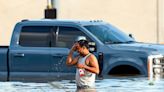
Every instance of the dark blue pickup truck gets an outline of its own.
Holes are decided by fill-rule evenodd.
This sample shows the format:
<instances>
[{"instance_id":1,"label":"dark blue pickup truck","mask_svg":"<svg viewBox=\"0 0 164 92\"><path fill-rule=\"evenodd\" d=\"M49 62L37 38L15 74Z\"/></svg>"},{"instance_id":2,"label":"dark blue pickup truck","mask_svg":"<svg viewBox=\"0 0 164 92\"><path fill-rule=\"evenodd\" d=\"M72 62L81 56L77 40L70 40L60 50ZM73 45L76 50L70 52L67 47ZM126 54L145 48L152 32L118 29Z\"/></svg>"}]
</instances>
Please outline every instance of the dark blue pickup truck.
<instances>
[{"instance_id":1,"label":"dark blue pickup truck","mask_svg":"<svg viewBox=\"0 0 164 92\"><path fill-rule=\"evenodd\" d=\"M70 67L66 65L66 59L69 51L76 38L80 36L86 37L90 43L90 48L91 52L97 56L100 66L101 76L108 75L123 74L127 75L132 74L136 75L137 74L147 76L152 72L157 73L164 73L163 67L164 59L163 60L164 52L164 45L154 44L149 44L145 43L137 42L131 37L125 34L121 31L113 26L105 22L101 21L86 21L64 20L43 19L41 20L25 20L17 23L14 29L11 41L10 46L0 46L0 81L13 81L17 80L22 81L49 81L59 79L68 79L70 78L74 79L75 71L75 67ZM158 65L158 68L154 69L151 68L150 65ZM74 53L76 55L78 54Z\"/></svg>"}]
</instances>

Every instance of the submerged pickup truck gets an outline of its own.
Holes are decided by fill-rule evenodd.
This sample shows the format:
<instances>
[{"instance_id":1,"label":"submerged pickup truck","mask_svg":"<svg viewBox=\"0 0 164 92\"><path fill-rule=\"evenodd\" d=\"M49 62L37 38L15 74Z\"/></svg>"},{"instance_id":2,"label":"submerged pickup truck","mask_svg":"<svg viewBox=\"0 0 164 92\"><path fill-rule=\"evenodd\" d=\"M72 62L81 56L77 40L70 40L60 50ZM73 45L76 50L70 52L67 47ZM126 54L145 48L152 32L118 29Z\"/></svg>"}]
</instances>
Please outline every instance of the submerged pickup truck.
<instances>
[{"instance_id":1,"label":"submerged pickup truck","mask_svg":"<svg viewBox=\"0 0 164 92\"><path fill-rule=\"evenodd\" d=\"M149 76L150 72L159 73L164 73L163 67L164 59L163 60L164 52L164 45L143 43L135 41L135 40L110 24L102 21L88 21L66 20L41 19L43 20L24 20L16 24L12 36L10 46L0 46L0 81L13 81L17 80L22 81L49 81L59 79L63 79L74 78L75 72L76 67L70 67L66 65L66 59L72 45L77 37L82 36L87 38L90 43L90 49L93 54L95 54L98 59L100 67L101 72L100 73L101 76L107 75L124 74L137 74L145 76ZM149 65L158 65L158 68L154 69ZM78 55L75 52L74 55Z\"/></svg>"}]
</instances>

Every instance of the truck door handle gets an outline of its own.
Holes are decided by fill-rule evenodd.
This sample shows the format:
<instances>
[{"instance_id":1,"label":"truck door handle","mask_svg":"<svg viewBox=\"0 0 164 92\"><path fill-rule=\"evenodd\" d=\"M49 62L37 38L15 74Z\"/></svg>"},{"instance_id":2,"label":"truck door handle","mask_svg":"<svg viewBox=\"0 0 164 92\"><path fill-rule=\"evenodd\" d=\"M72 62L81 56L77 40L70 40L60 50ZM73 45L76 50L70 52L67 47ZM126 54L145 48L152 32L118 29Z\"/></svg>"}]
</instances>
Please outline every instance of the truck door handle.
<instances>
[{"instance_id":1,"label":"truck door handle","mask_svg":"<svg viewBox=\"0 0 164 92\"><path fill-rule=\"evenodd\" d=\"M24 57L24 54L22 53L17 53L13 55L16 57Z\"/></svg>"},{"instance_id":2,"label":"truck door handle","mask_svg":"<svg viewBox=\"0 0 164 92\"><path fill-rule=\"evenodd\" d=\"M65 55L59 54L54 54L51 56L56 57L63 57Z\"/></svg>"}]
</instances>

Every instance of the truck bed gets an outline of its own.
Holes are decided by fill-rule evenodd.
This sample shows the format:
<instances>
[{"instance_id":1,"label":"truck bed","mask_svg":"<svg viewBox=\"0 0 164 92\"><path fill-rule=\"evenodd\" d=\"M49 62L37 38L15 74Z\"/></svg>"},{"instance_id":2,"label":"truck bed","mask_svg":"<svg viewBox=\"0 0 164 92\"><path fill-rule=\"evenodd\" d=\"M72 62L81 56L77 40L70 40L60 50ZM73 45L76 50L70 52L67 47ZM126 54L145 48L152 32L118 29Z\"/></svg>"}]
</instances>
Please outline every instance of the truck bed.
<instances>
[{"instance_id":1,"label":"truck bed","mask_svg":"<svg viewBox=\"0 0 164 92\"><path fill-rule=\"evenodd\" d=\"M2 81L6 81L7 80L8 72L8 46L0 46L0 80Z\"/></svg>"},{"instance_id":2,"label":"truck bed","mask_svg":"<svg viewBox=\"0 0 164 92\"><path fill-rule=\"evenodd\" d=\"M2 63L8 60L7 59L8 46L0 46L0 66L3 64ZM1 71L1 66L0 68Z\"/></svg>"}]
</instances>

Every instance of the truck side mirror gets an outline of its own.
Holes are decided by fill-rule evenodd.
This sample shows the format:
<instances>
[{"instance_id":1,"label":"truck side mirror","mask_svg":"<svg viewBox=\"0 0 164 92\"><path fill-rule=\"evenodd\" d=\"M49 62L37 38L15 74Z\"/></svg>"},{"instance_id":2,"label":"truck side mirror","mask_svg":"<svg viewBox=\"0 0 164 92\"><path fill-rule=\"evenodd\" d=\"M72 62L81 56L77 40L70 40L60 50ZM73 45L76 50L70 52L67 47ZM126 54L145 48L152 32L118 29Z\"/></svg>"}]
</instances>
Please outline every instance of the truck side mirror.
<instances>
[{"instance_id":1,"label":"truck side mirror","mask_svg":"<svg viewBox=\"0 0 164 92\"><path fill-rule=\"evenodd\" d=\"M131 34L129 34L129 36L130 38L134 39L133 35Z\"/></svg>"},{"instance_id":2,"label":"truck side mirror","mask_svg":"<svg viewBox=\"0 0 164 92\"><path fill-rule=\"evenodd\" d=\"M96 52L96 43L94 42L90 42L88 43L89 45L89 51L92 52Z\"/></svg>"}]
</instances>

